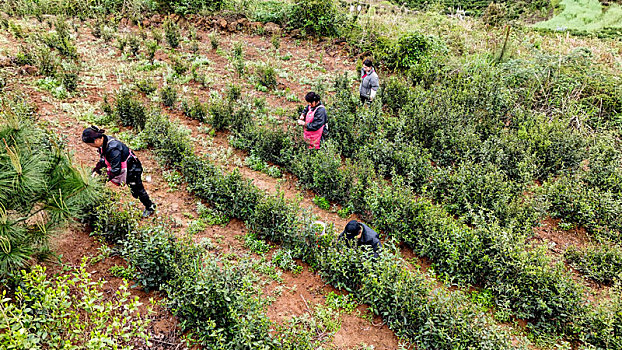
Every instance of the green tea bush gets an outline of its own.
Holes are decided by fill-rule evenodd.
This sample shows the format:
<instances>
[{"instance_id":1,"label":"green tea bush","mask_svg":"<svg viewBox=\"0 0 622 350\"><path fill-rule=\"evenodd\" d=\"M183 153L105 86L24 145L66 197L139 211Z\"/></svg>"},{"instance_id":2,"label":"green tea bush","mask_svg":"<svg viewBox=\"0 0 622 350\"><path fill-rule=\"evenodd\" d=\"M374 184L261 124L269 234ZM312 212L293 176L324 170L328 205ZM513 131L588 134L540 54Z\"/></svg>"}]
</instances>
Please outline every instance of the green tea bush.
<instances>
[{"instance_id":1,"label":"green tea bush","mask_svg":"<svg viewBox=\"0 0 622 350\"><path fill-rule=\"evenodd\" d=\"M164 22L163 27L164 28L166 41L171 48L175 49L179 46L181 33L179 27L176 23L169 19Z\"/></svg>"},{"instance_id":2,"label":"green tea bush","mask_svg":"<svg viewBox=\"0 0 622 350\"><path fill-rule=\"evenodd\" d=\"M182 167L186 173L197 172L206 170L202 167L202 163L196 164L191 164L192 144L189 135L189 131L181 128L176 124L170 121L166 116L159 112L152 112L148 118L142 133L144 138L147 143L155 148L155 154L167 164L171 166L177 165L182 161L188 159L187 166Z\"/></svg>"},{"instance_id":3,"label":"green tea bush","mask_svg":"<svg viewBox=\"0 0 622 350\"><path fill-rule=\"evenodd\" d=\"M278 1L271 0L255 3L252 9L251 16L254 21L265 23L272 22L281 25L285 23L287 14L289 9L289 4Z\"/></svg>"},{"instance_id":4,"label":"green tea bush","mask_svg":"<svg viewBox=\"0 0 622 350\"><path fill-rule=\"evenodd\" d=\"M303 268L299 265L295 261L291 250L287 249L280 248L275 251L272 256L272 263L286 271L292 271L294 274L302 272Z\"/></svg>"},{"instance_id":5,"label":"green tea bush","mask_svg":"<svg viewBox=\"0 0 622 350\"><path fill-rule=\"evenodd\" d=\"M167 107L173 107L175 104L177 100L177 91L174 87L170 85L166 85L161 89L160 93L160 97L163 104Z\"/></svg>"},{"instance_id":6,"label":"green tea bush","mask_svg":"<svg viewBox=\"0 0 622 350\"><path fill-rule=\"evenodd\" d=\"M186 262L178 269L176 278L172 279L165 288L172 311L180 320L180 328L184 331L192 331L191 339L198 344L206 345L211 344L212 348L221 349L244 348L271 348L272 340L268 331L270 326L269 320L262 311L259 299L260 290L254 287L255 281L251 278L247 267L234 265L227 261L218 259L213 256L207 254L202 258Z\"/></svg>"},{"instance_id":7,"label":"green tea bush","mask_svg":"<svg viewBox=\"0 0 622 350\"><path fill-rule=\"evenodd\" d=\"M118 198L113 197L102 198L99 205L93 208L94 217L92 222L93 230L93 234L97 235L103 238L108 242L121 245L133 231L137 230L140 213L134 208L127 204L118 204Z\"/></svg>"},{"instance_id":8,"label":"green tea bush","mask_svg":"<svg viewBox=\"0 0 622 350\"><path fill-rule=\"evenodd\" d=\"M73 93L77 89L79 80L79 73L81 69L79 65L73 62L66 62L61 63L61 70L57 74L59 79L66 90Z\"/></svg>"},{"instance_id":9,"label":"green tea bush","mask_svg":"<svg viewBox=\"0 0 622 350\"><path fill-rule=\"evenodd\" d=\"M140 229L129 234L123 242L122 255L128 263L130 268L135 272L133 279L137 282L147 291L154 290L158 290L171 279L176 276L176 266L177 262L184 258L183 245L178 243L174 235L164 227L160 226L150 228Z\"/></svg>"},{"instance_id":10,"label":"green tea bush","mask_svg":"<svg viewBox=\"0 0 622 350\"><path fill-rule=\"evenodd\" d=\"M191 14L198 14L207 11L215 11L220 10L224 3L224 0L156 0L158 11L166 13L174 13L183 16Z\"/></svg>"},{"instance_id":11,"label":"green tea bush","mask_svg":"<svg viewBox=\"0 0 622 350\"><path fill-rule=\"evenodd\" d=\"M87 269L87 263L84 259L80 266L67 274L55 277L46 276L45 268L38 265L30 272L23 271L20 277L20 284L12 298L8 298L5 290L0 301L0 311L3 316L3 321L0 325L0 342L6 349L67 348L101 348L109 346L115 348L131 348L135 346L149 346L149 339L150 309L146 314L139 311L140 302L128 292L128 283L124 280L112 298L108 298L103 287L105 280L94 281Z\"/></svg>"},{"instance_id":12,"label":"green tea bush","mask_svg":"<svg viewBox=\"0 0 622 350\"><path fill-rule=\"evenodd\" d=\"M294 248L294 244L300 244L300 239L297 227L299 223L296 213L296 205L286 200L281 192L276 196L266 196L258 197L256 206L246 219L247 225L251 231L257 233L258 237L282 244L286 248Z\"/></svg>"},{"instance_id":13,"label":"green tea bush","mask_svg":"<svg viewBox=\"0 0 622 350\"><path fill-rule=\"evenodd\" d=\"M393 186L371 188L367 196L372 225L409 244L417 253L433 259L436 271L455 281L462 283L483 285L493 291L498 307L511 310L517 317L532 319L538 326L548 330L563 329L579 315L583 312L582 290L571 278L561 265L552 265L550 259L540 250L528 250L524 239L508 230L503 230L497 226L474 229L458 223L441 208L430 203L426 200L416 198L394 178ZM533 295L533 290L539 290L538 296Z\"/></svg>"},{"instance_id":14,"label":"green tea bush","mask_svg":"<svg viewBox=\"0 0 622 350\"><path fill-rule=\"evenodd\" d=\"M585 227L588 232L598 237L605 238L618 243L622 241L621 231L622 227L621 217L622 213L622 203L617 195L586 186L581 180L571 175L563 175L552 181L544 182L539 194L540 200L546 211L554 218L559 218L566 222Z\"/></svg>"},{"instance_id":15,"label":"green tea bush","mask_svg":"<svg viewBox=\"0 0 622 350\"><path fill-rule=\"evenodd\" d=\"M398 77L393 76L388 78L381 86L380 94L383 103L389 110L393 115L397 115L403 106L409 103L409 86L403 80Z\"/></svg>"},{"instance_id":16,"label":"green tea bush","mask_svg":"<svg viewBox=\"0 0 622 350\"><path fill-rule=\"evenodd\" d=\"M276 72L273 66L269 64L264 63L257 66L256 71L258 78L259 84L269 89L275 89L278 83L277 80Z\"/></svg>"},{"instance_id":17,"label":"green tea bush","mask_svg":"<svg viewBox=\"0 0 622 350\"><path fill-rule=\"evenodd\" d=\"M42 39L45 44L52 49L56 49L61 55L70 58L77 58L78 56L77 50L69 33L70 28L63 17L59 16L56 20L55 25L55 32L42 36Z\"/></svg>"},{"instance_id":18,"label":"green tea bush","mask_svg":"<svg viewBox=\"0 0 622 350\"><path fill-rule=\"evenodd\" d=\"M209 109L206 103L202 103L196 96L191 102L184 100L181 106L184 113L189 118L197 120L201 122L208 122L208 117Z\"/></svg>"},{"instance_id":19,"label":"green tea bush","mask_svg":"<svg viewBox=\"0 0 622 350\"><path fill-rule=\"evenodd\" d=\"M151 94L157 90L157 86L155 82L152 78L145 78L147 79L142 79L138 81L135 83L136 87L138 90L146 95L150 95Z\"/></svg>"},{"instance_id":20,"label":"green tea bush","mask_svg":"<svg viewBox=\"0 0 622 350\"><path fill-rule=\"evenodd\" d=\"M603 300L581 321L582 331L580 335L580 339L587 344L593 345L590 347L586 346L586 348L614 349L622 347L622 334L620 328L620 324L622 324L622 295L621 286L618 282L601 300Z\"/></svg>"},{"instance_id":21,"label":"green tea bush","mask_svg":"<svg viewBox=\"0 0 622 350\"><path fill-rule=\"evenodd\" d=\"M147 116L147 112L145 107L135 93L129 89L121 89L117 94L115 98L115 114L124 126L131 126L141 130L145 127Z\"/></svg>"},{"instance_id":22,"label":"green tea bush","mask_svg":"<svg viewBox=\"0 0 622 350\"><path fill-rule=\"evenodd\" d=\"M289 9L288 18L288 27L304 30L306 34L317 36L336 36L340 34L340 26L345 20L345 16L342 14L333 0L310 0L306 1L300 0L296 0Z\"/></svg>"},{"instance_id":23,"label":"green tea bush","mask_svg":"<svg viewBox=\"0 0 622 350\"><path fill-rule=\"evenodd\" d=\"M283 166L288 166L292 156L296 151L297 145L297 141L290 137L290 133L275 125L269 125L266 127L260 127L255 124L249 124L248 126L240 130L235 136L233 144L238 148L248 151L252 150L252 154L262 160Z\"/></svg>"},{"instance_id":24,"label":"green tea bush","mask_svg":"<svg viewBox=\"0 0 622 350\"><path fill-rule=\"evenodd\" d=\"M305 188L310 189L325 197L329 200L340 201L347 200L351 181L349 169L342 168L341 159L334 145L331 141L325 141L319 151L311 150L304 152L299 156L293 159L292 167L292 171L298 178L298 182Z\"/></svg>"},{"instance_id":25,"label":"green tea bush","mask_svg":"<svg viewBox=\"0 0 622 350\"><path fill-rule=\"evenodd\" d=\"M220 131L228 128L235 131L243 130L245 127L251 124L253 113L251 105L245 101L237 101L230 98L225 99L219 99L211 103L209 109L210 115L211 117L210 122L215 130Z\"/></svg>"},{"instance_id":26,"label":"green tea bush","mask_svg":"<svg viewBox=\"0 0 622 350\"><path fill-rule=\"evenodd\" d=\"M360 159L369 159L375 166L378 174L388 177L394 175L398 175L404 177L409 185L415 190L419 190L423 186L427 184L433 172L430 160L431 156L427 151L419 146L416 142L411 143L407 140L396 138L395 141L389 141L385 138L378 137L373 140L354 157Z\"/></svg>"},{"instance_id":27,"label":"green tea bush","mask_svg":"<svg viewBox=\"0 0 622 350\"><path fill-rule=\"evenodd\" d=\"M384 64L391 69L398 70L405 70L411 67L425 59L432 47L431 39L427 38L423 34L416 32L412 32L399 37L396 43L387 45L380 48L380 58Z\"/></svg>"},{"instance_id":28,"label":"green tea bush","mask_svg":"<svg viewBox=\"0 0 622 350\"><path fill-rule=\"evenodd\" d=\"M474 223L482 219L486 221L495 221L505 227L521 227L528 231L536 224L537 217L534 207L521 196L526 188L508 179L505 173L492 164L483 165L475 163L466 162L454 168L438 169L435 173L429 187L430 198L442 203L446 203L445 207L449 213L459 215L464 218L470 223Z\"/></svg>"},{"instance_id":29,"label":"green tea bush","mask_svg":"<svg viewBox=\"0 0 622 350\"><path fill-rule=\"evenodd\" d=\"M610 285L617 280L622 279L622 248L618 245L610 243L596 245L590 245L584 248L580 249L572 247L567 250L564 255L568 262L588 277L600 283Z\"/></svg>"},{"instance_id":30,"label":"green tea bush","mask_svg":"<svg viewBox=\"0 0 622 350\"><path fill-rule=\"evenodd\" d=\"M251 252L259 255L263 255L268 252L271 248L270 244L267 243L263 240L257 239L256 234L252 233L248 233L243 237L244 241L244 247L248 249Z\"/></svg>"}]
</instances>

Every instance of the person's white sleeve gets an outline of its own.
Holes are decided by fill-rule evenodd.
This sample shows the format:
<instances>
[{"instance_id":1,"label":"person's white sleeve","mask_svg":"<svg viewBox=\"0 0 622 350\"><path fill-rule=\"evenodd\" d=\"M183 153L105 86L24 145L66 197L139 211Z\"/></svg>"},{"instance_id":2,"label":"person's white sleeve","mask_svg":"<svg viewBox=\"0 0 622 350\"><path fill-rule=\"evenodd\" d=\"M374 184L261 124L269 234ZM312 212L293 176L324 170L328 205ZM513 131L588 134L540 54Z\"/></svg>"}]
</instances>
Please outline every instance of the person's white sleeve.
<instances>
[{"instance_id":1,"label":"person's white sleeve","mask_svg":"<svg viewBox=\"0 0 622 350\"><path fill-rule=\"evenodd\" d=\"M376 90L371 90L370 95L370 100L374 100L375 97L377 92Z\"/></svg>"}]
</instances>

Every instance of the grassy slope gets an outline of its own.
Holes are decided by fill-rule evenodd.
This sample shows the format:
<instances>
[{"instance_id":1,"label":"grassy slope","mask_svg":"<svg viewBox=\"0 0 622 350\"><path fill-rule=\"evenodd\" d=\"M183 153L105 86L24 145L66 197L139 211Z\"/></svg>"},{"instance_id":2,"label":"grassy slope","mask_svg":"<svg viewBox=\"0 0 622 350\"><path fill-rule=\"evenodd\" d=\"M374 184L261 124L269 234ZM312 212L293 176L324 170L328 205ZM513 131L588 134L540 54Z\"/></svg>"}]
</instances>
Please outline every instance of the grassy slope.
<instances>
[{"instance_id":1,"label":"grassy slope","mask_svg":"<svg viewBox=\"0 0 622 350\"><path fill-rule=\"evenodd\" d=\"M549 20L537 24L533 27L556 30L563 30L567 29L585 31L598 31L607 28L622 28L622 7L614 3L605 10L598 0L562 0L560 4L564 9L561 13Z\"/></svg>"}]
</instances>

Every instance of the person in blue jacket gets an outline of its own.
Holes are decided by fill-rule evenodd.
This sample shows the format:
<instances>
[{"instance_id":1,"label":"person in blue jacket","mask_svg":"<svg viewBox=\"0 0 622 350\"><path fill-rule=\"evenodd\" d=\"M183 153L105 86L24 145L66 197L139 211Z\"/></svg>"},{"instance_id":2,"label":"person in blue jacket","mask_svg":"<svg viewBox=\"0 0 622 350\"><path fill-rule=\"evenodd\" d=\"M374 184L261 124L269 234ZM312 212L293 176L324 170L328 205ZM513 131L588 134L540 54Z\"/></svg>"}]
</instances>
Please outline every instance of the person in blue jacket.
<instances>
[{"instance_id":1,"label":"person in blue jacket","mask_svg":"<svg viewBox=\"0 0 622 350\"><path fill-rule=\"evenodd\" d=\"M130 187L131 193L133 197L139 199L144 206L143 217L147 217L153 214L156 206L150 199L144 187L141 177L143 170L141 163L131 150L124 144L118 140L105 134L105 130L92 126L83 130L82 137L82 141L91 147L97 148L100 158L92 172L92 176L99 175L102 168L106 168L109 181L118 186L126 184Z\"/></svg>"},{"instance_id":2,"label":"person in blue jacket","mask_svg":"<svg viewBox=\"0 0 622 350\"><path fill-rule=\"evenodd\" d=\"M357 246L369 246L372 250L374 254L374 258L377 258L382 247L379 237L378 233L365 224L352 219L345 227L344 231L340 234L339 239L344 239L347 241L352 242L355 240Z\"/></svg>"}]
</instances>

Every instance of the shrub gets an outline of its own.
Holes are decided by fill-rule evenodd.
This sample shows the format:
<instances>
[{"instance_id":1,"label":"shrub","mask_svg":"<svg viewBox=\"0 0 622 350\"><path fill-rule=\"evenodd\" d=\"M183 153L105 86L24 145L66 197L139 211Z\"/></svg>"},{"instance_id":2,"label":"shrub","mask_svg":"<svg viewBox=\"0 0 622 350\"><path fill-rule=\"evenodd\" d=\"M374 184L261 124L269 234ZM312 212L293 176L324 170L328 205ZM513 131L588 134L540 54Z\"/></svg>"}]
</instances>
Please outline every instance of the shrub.
<instances>
[{"instance_id":1,"label":"shrub","mask_svg":"<svg viewBox=\"0 0 622 350\"><path fill-rule=\"evenodd\" d=\"M183 16L191 14L198 14L204 11L217 11L223 6L224 2L223 0L157 0L158 10L165 13L174 13Z\"/></svg>"},{"instance_id":2,"label":"shrub","mask_svg":"<svg viewBox=\"0 0 622 350\"><path fill-rule=\"evenodd\" d=\"M280 25L285 23L287 13L289 9L289 4L282 3L282 2L271 0L255 3L251 16L254 21L265 23L272 22Z\"/></svg>"},{"instance_id":3,"label":"shrub","mask_svg":"<svg viewBox=\"0 0 622 350\"><path fill-rule=\"evenodd\" d=\"M128 89L123 88L116 94L116 104L115 113L116 115L124 126L131 126L141 130L145 127L147 117L147 113L144 106L134 92Z\"/></svg>"},{"instance_id":4,"label":"shrub","mask_svg":"<svg viewBox=\"0 0 622 350\"><path fill-rule=\"evenodd\" d=\"M164 163L170 166L177 166L181 164L185 161L187 166L181 168L187 173L205 171L204 164L199 162L195 164L190 163L195 160L190 157L192 150L192 142L189 137L189 131L180 127L176 124L172 122L164 115L158 112L154 112L149 117L142 133L144 138L147 143L155 148L155 152L158 157L164 161Z\"/></svg>"},{"instance_id":5,"label":"shrub","mask_svg":"<svg viewBox=\"0 0 622 350\"><path fill-rule=\"evenodd\" d=\"M208 108L207 104L202 104L196 96L191 102L185 101L182 102L182 109L185 115L190 118L197 120L201 122L208 122Z\"/></svg>"},{"instance_id":6,"label":"shrub","mask_svg":"<svg viewBox=\"0 0 622 350\"><path fill-rule=\"evenodd\" d=\"M94 281L87 269L87 263L84 259L80 266L66 275L48 278L43 267L37 265L31 272L21 272L20 287L16 289L13 299L7 298L4 290L0 302L0 311L3 315L3 321L0 325L0 342L5 348L22 349L33 349L42 346L53 348L73 347L77 348L86 345L99 348L109 346L117 348L130 348L134 346L148 346L149 336L147 329L150 323L150 309L145 313L139 311L140 303L137 296L132 298L126 281L122 282L112 298L108 299L103 287L105 280Z\"/></svg>"},{"instance_id":7,"label":"shrub","mask_svg":"<svg viewBox=\"0 0 622 350\"><path fill-rule=\"evenodd\" d=\"M302 272L303 269L302 266L298 265L294 259L291 250L287 249L280 248L273 253L272 258L272 263L286 271L292 271L294 274Z\"/></svg>"},{"instance_id":8,"label":"shrub","mask_svg":"<svg viewBox=\"0 0 622 350\"><path fill-rule=\"evenodd\" d=\"M209 109L211 117L210 122L216 131L220 131L228 128L234 131L238 131L242 130L252 123L253 111L249 103L243 101L237 102L230 99L220 99L211 103Z\"/></svg>"},{"instance_id":9,"label":"shrub","mask_svg":"<svg viewBox=\"0 0 622 350\"><path fill-rule=\"evenodd\" d=\"M212 31L208 36L210 40L210 45L211 43L212 50L217 50L220 44L220 37L217 31Z\"/></svg>"},{"instance_id":10,"label":"shrub","mask_svg":"<svg viewBox=\"0 0 622 350\"><path fill-rule=\"evenodd\" d=\"M290 8L288 16L288 26L291 28L296 28L304 30L308 34L316 36L336 36L340 34L339 23L343 23L346 19L340 14L336 5L333 0L310 0L310 1L297 0Z\"/></svg>"},{"instance_id":11,"label":"shrub","mask_svg":"<svg viewBox=\"0 0 622 350\"><path fill-rule=\"evenodd\" d=\"M559 176L556 180L545 182L540 190L539 199L545 210L554 218L559 218L566 222L585 227L588 232L618 243L622 241L621 231L622 227L622 203L619 197L611 193L588 187L582 181L571 175Z\"/></svg>"},{"instance_id":12,"label":"shrub","mask_svg":"<svg viewBox=\"0 0 622 350\"><path fill-rule=\"evenodd\" d=\"M169 19L164 22L163 27L164 28L166 41L170 47L174 49L178 47L180 42L180 29L178 25L174 22Z\"/></svg>"},{"instance_id":13,"label":"shrub","mask_svg":"<svg viewBox=\"0 0 622 350\"><path fill-rule=\"evenodd\" d=\"M150 95L151 94L157 90L157 86L155 82L152 78L146 78L140 80L135 83L136 87L138 90L146 95Z\"/></svg>"},{"instance_id":14,"label":"shrub","mask_svg":"<svg viewBox=\"0 0 622 350\"><path fill-rule=\"evenodd\" d=\"M61 66L62 70L58 73L59 79L64 87L67 91L72 92L76 91L78 85L79 79L80 66L78 64L71 62L63 62Z\"/></svg>"},{"instance_id":15,"label":"shrub","mask_svg":"<svg viewBox=\"0 0 622 350\"><path fill-rule=\"evenodd\" d=\"M108 242L121 245L126 240L129 235L137 229L140 213L134 208L127 204L118 204L118 198L114 199L106 198L102 199L100 204L93 208L94 214L94 218L92 223L93 227L93 234L103 237Z\"/></svg>"},{"instance_id":16,"label":"shrub","mask_svg":"<svg viewBox=\"0 0 622 350\"><path fill-rule=\"evenodd\" d=\"M467 162L454 168L439 169L431 182L429 192L432 198L445 206L450 213L462 216L470 223L495 221L505 227L520 227L530 232L537 218L533 206L522 195L525 189L521 186L508 179L504 172L499 170L496 166L489 164L483 165Z\"/></svg>"},{"instance_id":17,"label":"shrub","mask_svg":"<svg viewBox=\"0 0 622 350\"><path fill-rule=\"evenodd\" d=\"M415 142L411 144L406 140L399 138L395 141L390 141L380 135L376 138L355 156L358 159L368 159L374 164L378 174L388 177L395 175L402 176L414 190L418 190L429 182L429 179L432 175L432 168L430 160L431 156L428 151L423 149Z\"/></svg>"},{"instance_id":18,"label":"shrub","mask_svg":"<svg viewBox=\"0 0 622 350\"><path fill-rule=\"evenodd\" d=\"M166 227L160 226L142 229L131 233L127 237L123 242L122 255L129 265L135 272L133 279L141 285L147 291L154 290L158 290L170 280L176 276L176 270L178 262L192 258L192 255L189 246L177 241L174 235L168 231Z\"/></svg>"},{"instance_id":19,"label":"shrub","mask_svg":"<svg viewBox=\"0 0 622 350\"><path fill-rule=\"evenodd\" d=\"M128 44L130 49L131 54L136 57L140 51L140 47L141 39L136 35L132 34L128 36L127 41Z\"/></svg>"},{"instance_id":20,"label":"shrub","mask_svg":"<svg viewBox=\"0 0 622 350\"><path fill-rule=\"evenodd\" d=\"M170 307L175 315L180 318L180 328L184 331L192 331L192 341L203 345L214 344L221 344L222 349L241 348L269 348L272 342L269 332L270 322L261 309L261 303L259 298L260 290L253 287L255 282L248 269L243 266L236 266L226 261L221 260L206 254L204 258L187 261L178 269L176 278L170 281L166 288Z\"/></svg>"},{"instance_id":21,"label":"shrub","mask_svg":"<svg viewBox=\"0 0 622 350\"><path fill-rule=\"evenodd\" d=\"M173 55L175 56L171 56L172 65L173 71L174 71L176 75L181 77L187 72L189 68L187 63L185 62L183 58Z\"/></svg>"},{"instance_id":22,"label":"shrub","mask_svg":"<svg viewBox=\"0 0 622 350\"><path fill-rule=\"evenodd\" d=\"M174 87L170 85L166 85L161 89L160 93L160 97L163 104L168 107L172 107L174 106L176 101L177 101L177 91Z\"/></svg>"},{"instance_id":23,"label":"shrub","mask_svg":"<svg viewBox=\"0 0 622 350\"><path fill-rule=\"evenodd\" d=\"M410 32L412 33L405 34L398 38L397 42L392 44L384 44L384 47L381 46L380 51L380 59L390 68L396 70L405 70L421 62L426 58L432 48L431 40L420 33L416 32Z\"/></svg>"},{"instance_id":24,"label":"shrub","mask_svg":"<svg viewBox=\"0 0 622 350\"><path fill-rule=\"evenodd\" d=\"M298 178L299 183L304 187L314 191L330 200L343 202L349 198L349 190L351 182L350 173L349 169L343 169L341 165L341 158L335 150L335 146L329 141L323 143L322 148L318 151L310 150L303 152L297 157L293 159L292 167L292 171Z\"/></svg>"},{"instance_id":25,"label":"shrub","mask_svg":"<svg viewBox=\"0 0 622 350\"><path fill-rule=\"evenodd\" d=\"M274 89L277 85L276 72L273 66L268 64L263 63L257 66L257 72L259 83L269 89Z\"/></svg>"},{"instance_id":26,"label":"shrub","mask_svg":"<svg viewBox=\"0 0 622 350\"><path fill-rule=\"evenodd\" d=\"M564 254L566 259L576 268L588 277L600 283L611 285L615 281L622 278L622 248L618 245L605 243L598 245L590 245L583 249L578 249L574 247L569 248Z\"/></svg>"},{"instance_id":27,"label":"shrub","mask_svg":"<svg viewBox=\"0 0 622 350\"><path fill-rule=\"evenodd\" d=\"M397 77L389 77L382 85L380 93L381 98L383 103L389 110L393 115L397 115L403 106L409 103L409 88L404 81Z\"/></svg>"},{"instance_id":28,"label":"shrub","mask_svg":"<svg viewBox=\"0 0 622 350\"><path fill-rule=\"evenodd\" d=\"M582 328L580 336L581 340L598 348L607 348L614 349L622 346L622 337L619 325L622 324L622 297L621 286L618 282L601 300L600 304L585 317L581 322Z\"/></svg>"}]
</instances>

